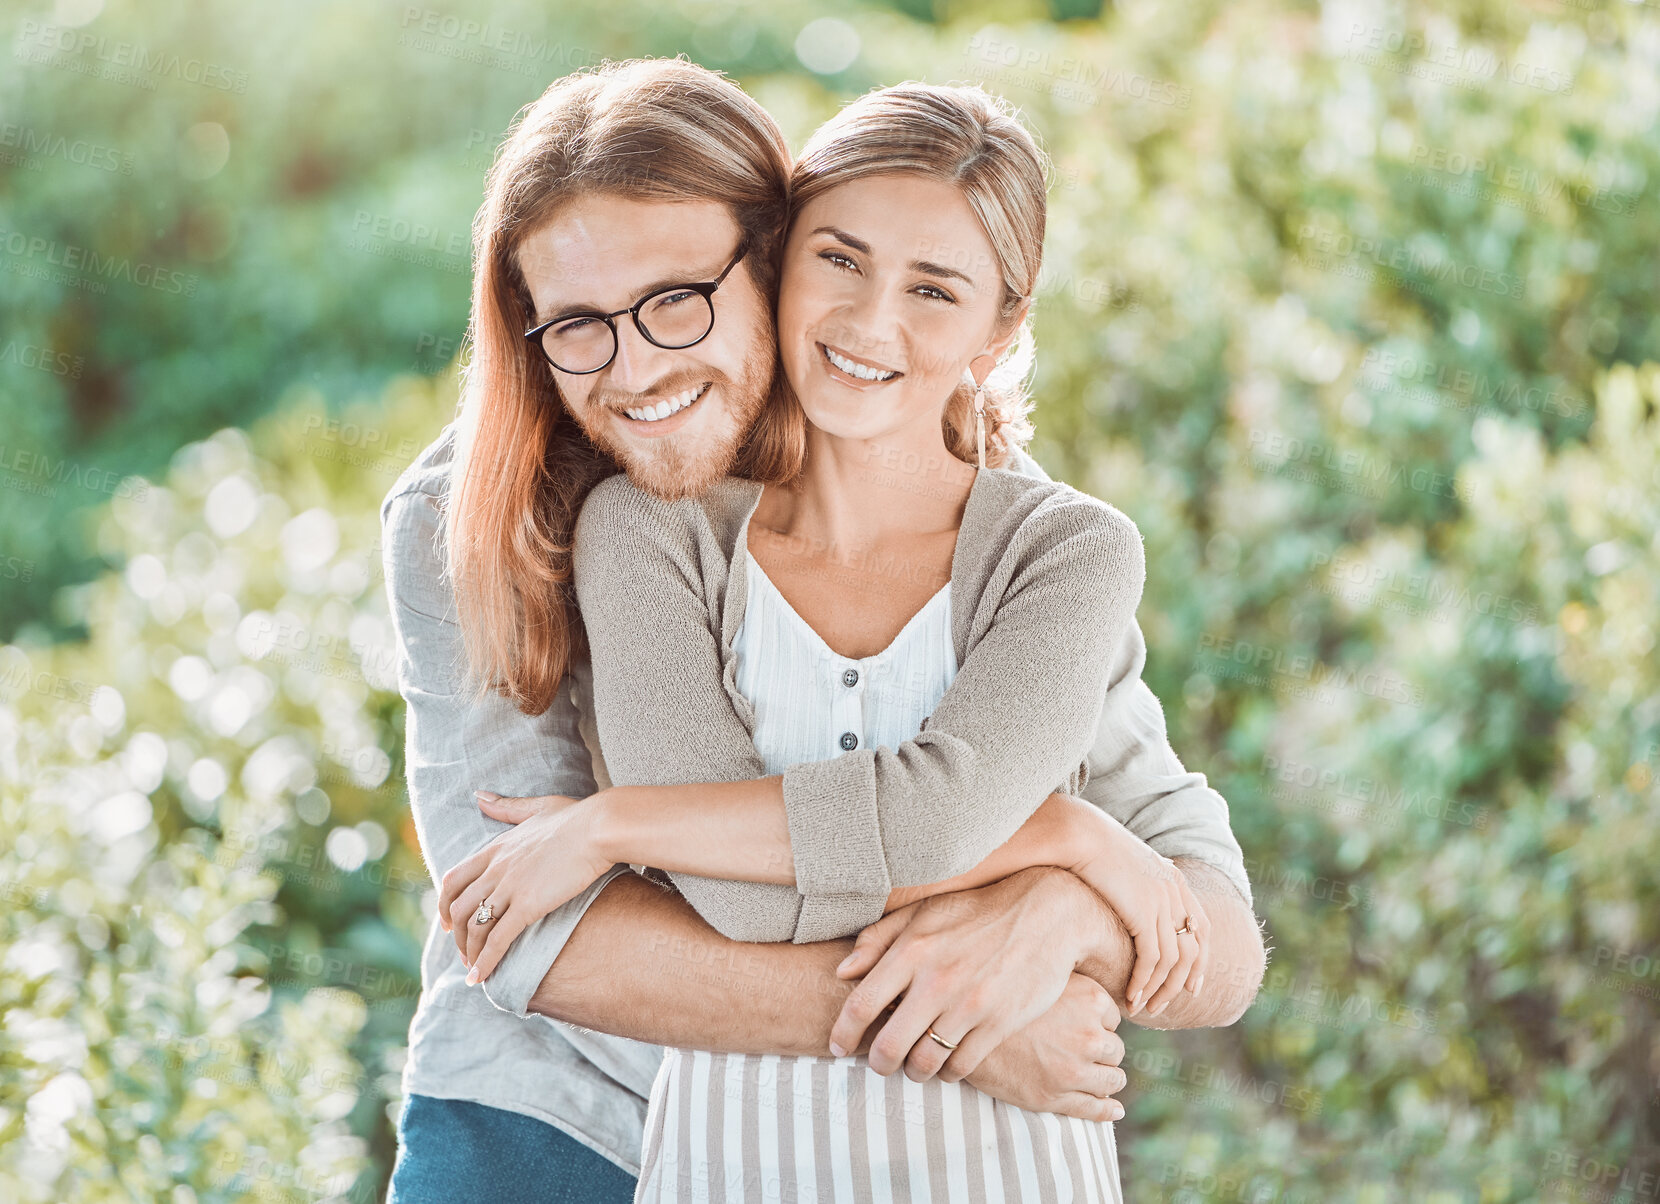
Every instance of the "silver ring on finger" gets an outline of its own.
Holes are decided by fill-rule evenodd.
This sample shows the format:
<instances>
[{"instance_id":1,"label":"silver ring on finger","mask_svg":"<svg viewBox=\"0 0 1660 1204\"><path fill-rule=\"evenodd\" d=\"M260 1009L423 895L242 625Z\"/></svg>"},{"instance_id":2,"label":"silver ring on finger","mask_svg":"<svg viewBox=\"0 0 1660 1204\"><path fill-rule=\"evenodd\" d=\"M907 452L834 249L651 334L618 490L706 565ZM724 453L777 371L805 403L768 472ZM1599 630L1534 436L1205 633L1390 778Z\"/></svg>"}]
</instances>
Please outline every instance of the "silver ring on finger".
<instances>
[{"instance_id":1,"label":"silver ring on finger","mask_svg":"<svg viewBox=\"0 0 1660 1204\"><path fill-rule=\"evenodd\" d=\"M472 918L475 925L484 925L490 923L494 916L493 905L489 899L485 899L479 905Z\"/></svg>"}]
</instances>

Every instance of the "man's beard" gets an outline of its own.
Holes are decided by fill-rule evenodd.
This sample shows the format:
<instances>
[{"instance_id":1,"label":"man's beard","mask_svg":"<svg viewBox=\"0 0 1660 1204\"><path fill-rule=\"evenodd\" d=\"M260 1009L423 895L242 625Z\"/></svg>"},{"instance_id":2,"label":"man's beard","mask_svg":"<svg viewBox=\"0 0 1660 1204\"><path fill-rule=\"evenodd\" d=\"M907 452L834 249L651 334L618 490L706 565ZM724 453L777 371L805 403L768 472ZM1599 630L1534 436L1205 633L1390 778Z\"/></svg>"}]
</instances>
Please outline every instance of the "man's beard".
<instances>
[{"instance_id":1,"label":"man's beard","mask_svg":"<svg viewBox=\"0 0 1660 1204\"><path fill-rule=\"evenodd\" d=\"M775 344L770 339L745 360L738 380L707 366L679 380L667 380L651 390L654 396L669 396L709 380L710 391L694 405L718 404L724 413L702 416L696 445L688 445L689 436L672 435L647 442L644 447L624 441L615 431L611 411L626 408L632 398L591 397L576 418L591 442L618 463L638 487L667 501L698 496L731 471L745 439L769 399L776 362Z\"/></svg>"}]
</instances>

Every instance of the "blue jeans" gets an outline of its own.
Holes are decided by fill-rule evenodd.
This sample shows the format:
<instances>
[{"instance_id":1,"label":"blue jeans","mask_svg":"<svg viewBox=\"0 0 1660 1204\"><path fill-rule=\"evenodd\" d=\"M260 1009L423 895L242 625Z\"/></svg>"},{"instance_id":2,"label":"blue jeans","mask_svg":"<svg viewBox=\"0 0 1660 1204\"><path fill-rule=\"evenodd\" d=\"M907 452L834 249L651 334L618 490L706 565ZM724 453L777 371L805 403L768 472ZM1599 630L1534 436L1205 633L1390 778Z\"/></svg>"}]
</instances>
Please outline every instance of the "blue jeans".
<instances>
[{"instance_id":1,"label":"blue jeans","mask_svg":"<svg viewBox=\"0 0 1660 1204\"><path fill-rule=\"evenodd\" d=\"M386 1204L631 1204L637 1180L615 1164L552 1125L525 1115L472 1102L411 1094L405 1101L398 1125L399 1146Z\"/></svg>"}]
</instances>

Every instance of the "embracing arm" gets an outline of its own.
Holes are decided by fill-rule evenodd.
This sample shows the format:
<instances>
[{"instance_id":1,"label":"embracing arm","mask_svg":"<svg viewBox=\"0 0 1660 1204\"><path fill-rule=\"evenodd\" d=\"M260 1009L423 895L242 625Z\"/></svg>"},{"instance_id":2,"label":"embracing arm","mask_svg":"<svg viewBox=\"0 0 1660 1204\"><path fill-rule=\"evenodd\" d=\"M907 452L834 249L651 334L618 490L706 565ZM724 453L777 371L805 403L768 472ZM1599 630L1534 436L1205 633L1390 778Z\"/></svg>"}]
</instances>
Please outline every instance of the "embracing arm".
<instances>
[{"instance_id":1,"label":"embracing arm","mask_svg":"<svg viewBox=\"0 0 1660 1204\"><path fill-rule=\"evenodd\" d=\"M796 879L780 775L748 782L656 787L611 787L594 797L596 841L601 855L610 862L651 865L672 872L794 886ZM1078 859L1080 845L1066 821L1067 797L1054 793L1025 821L1015 834L969 870L942 881L892 889L884 910L891 911L926 897L981 887L1034 865L1068 866Z\"/></svg>"},{"instance_id":2,"label":"embracing arm","mask_svg":"<svg viewBox=\"0 0 1660 1204\"><path fill-rule=\"evenodd\" d=\"M422 853L435 882L510 827L481 813L472 795L482 786L510 794L588 794L593 786L588 749L577 732L575 711L563 692L541 716L526 716L498 694L475 698L464 677L465 653L445 572L440 493L441 469L430 468L410 486L397 488L382 506L383 563L398 656L399 689L406 702L406 771L410 804ZM614 876L629 872L618 865L570 901L526 928L481 989L493 1005L523 1017L529 1014L530 1001L584 910ZM458 953L445 971L460 979L464 972Z\"/></svg>"},{"instance_id":3,"label":"embracing arm","mask_svg":"<svg viewBox=\"0 0 1660 1204\"><path fill-rule=\"evenodd\" d=\"M1095 733L1109 662L1132 621L1145 573L1139 534L1123 514L1074 492L1028 491L992 480L978 502L997 511L977 518L988 545L1010 548L989 571L967 658L921 734L894 749L861 750L788 768L780 781L790 867L782 865L776 817L749 831L773 837L762 849L740 843L728 851L745 877L775 886L795 881L801 904L791 932L752 939L814 940L848 934L881 915L894 888L945 882L971 871L1014 835L1057 782L1073 780ZM778 797L727 793L761 776L749 723L739 712L721 648L731 600L723 596L733 545L699 533L712 525L731 542L742 537L742 523L696 502L662 503L619 478L593 490L577 529L576 584L593 653L595 717L614 782L656 788L690 780L705 785L658 801L734 801L777 807Z\"/></svg>"},{"instance_id":4,"label":"embracing arm","mask_svg":"<svg viewBox=\"0 0 1660 1204\"><path fill-rule=\"evenodd\" d=\"M850 939L801 945L786 942L760 945L733 941L717 933L682 897L638 875L626 874L610 884L586 911L532 1001L530 1009L558 1020L654 1044L754 1054L822 1055L832 1023L854 984L836 977L835 967L854 947Z\"/></svg>"}]
</instances>

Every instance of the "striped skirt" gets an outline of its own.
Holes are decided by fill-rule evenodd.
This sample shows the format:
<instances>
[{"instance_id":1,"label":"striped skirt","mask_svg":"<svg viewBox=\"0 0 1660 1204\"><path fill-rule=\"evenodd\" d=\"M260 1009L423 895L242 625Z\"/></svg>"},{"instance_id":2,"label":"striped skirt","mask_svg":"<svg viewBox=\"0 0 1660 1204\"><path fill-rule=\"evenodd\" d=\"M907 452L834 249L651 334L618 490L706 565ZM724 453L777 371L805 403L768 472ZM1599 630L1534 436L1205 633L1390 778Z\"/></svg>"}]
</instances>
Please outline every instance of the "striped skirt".
<instances>
[{"instance_id":1,"label":"striped skirt","mask_svg":"<svg viewBox=\"0 0 1660 1204\"><path fill-rule=\"evenodd\" d=\"M979 1204L1122 1204L1113 1124L1018 1109L960 1082L913 1082L900 1070L887 1077L872 1072L865 1057L792 1057L734 1054L669 1048L654 1083L646 1121L636 1202L731 1202L735 1204L863 1204L867 1202Z\"/></svg>"}]
</instances>

